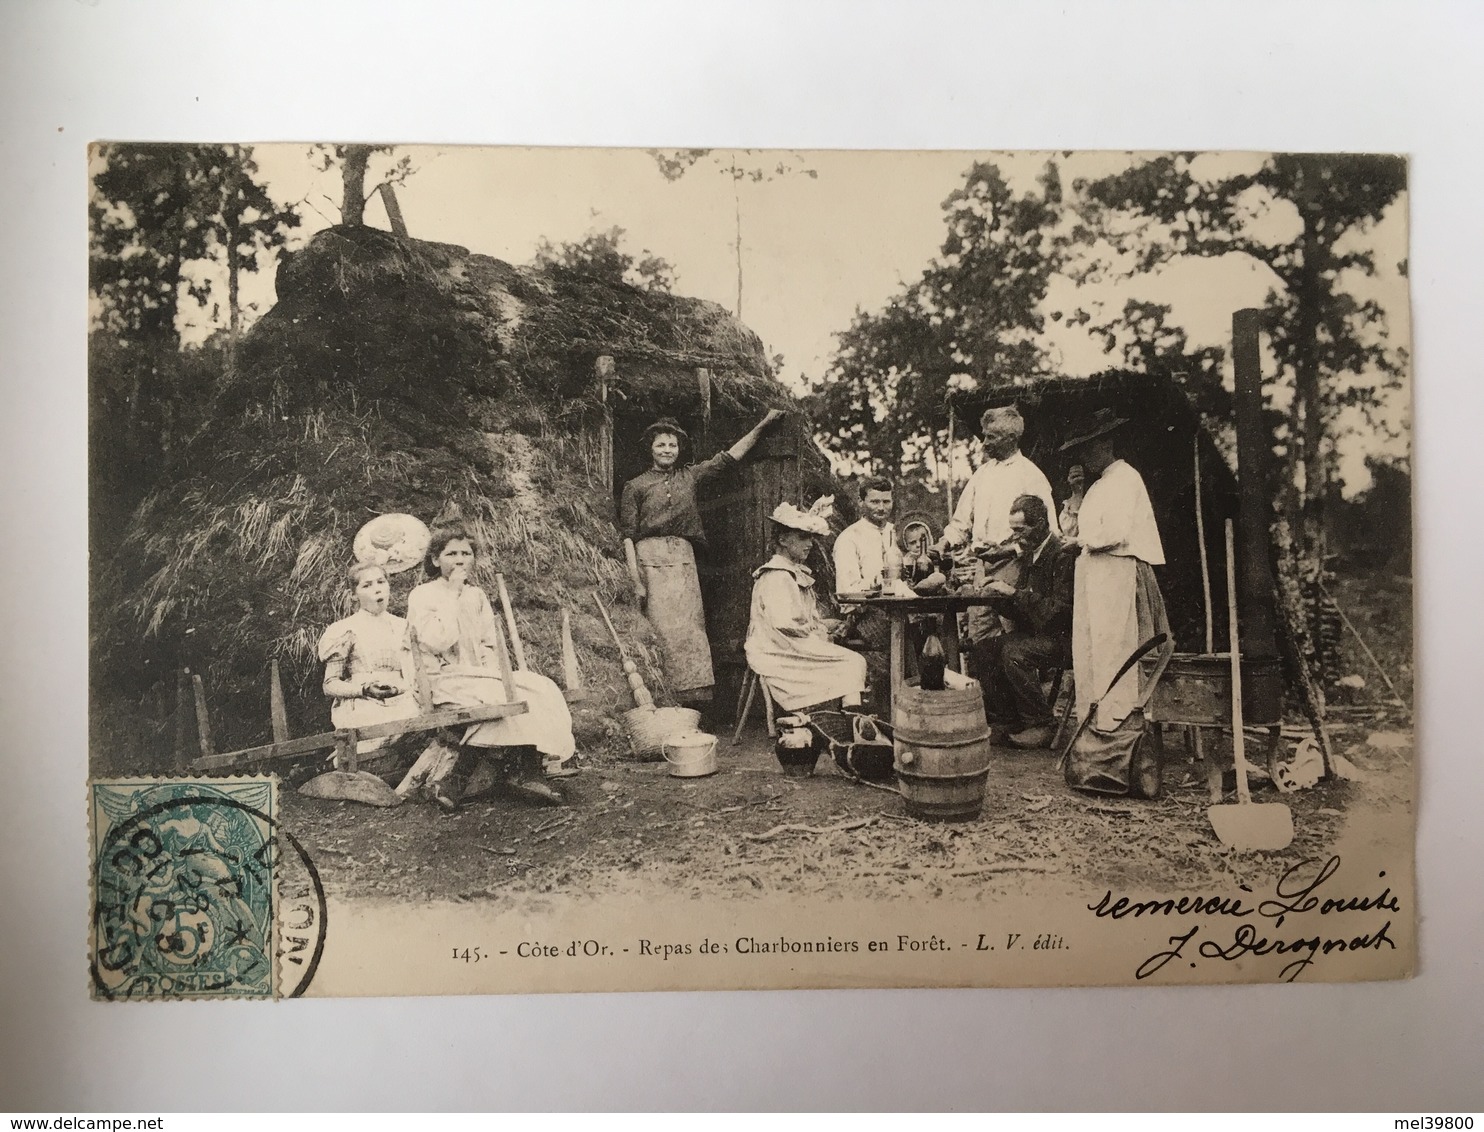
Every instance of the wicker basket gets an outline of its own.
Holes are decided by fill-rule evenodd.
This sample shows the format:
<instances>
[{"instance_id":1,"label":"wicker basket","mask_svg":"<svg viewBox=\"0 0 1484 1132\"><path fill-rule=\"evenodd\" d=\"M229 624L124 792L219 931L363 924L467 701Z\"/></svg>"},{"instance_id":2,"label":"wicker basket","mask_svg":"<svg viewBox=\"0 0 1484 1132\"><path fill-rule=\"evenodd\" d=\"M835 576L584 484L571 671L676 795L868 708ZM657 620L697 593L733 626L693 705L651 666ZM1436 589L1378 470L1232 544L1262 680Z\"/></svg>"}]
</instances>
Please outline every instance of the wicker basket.
<instances>
[{"instance_id":1,"label":"wicker basket","mask_svg":"<svg viewBox=\"0 0 1484 1132\"><path fill-rule=\"evenodd\" d=\"M675 707L642 707L627 711L623 717L634 758L646 761L655 761L663 758L663 743L671 735L699 730L700 712L694 709Z\"/></svg>"}]
</instances>

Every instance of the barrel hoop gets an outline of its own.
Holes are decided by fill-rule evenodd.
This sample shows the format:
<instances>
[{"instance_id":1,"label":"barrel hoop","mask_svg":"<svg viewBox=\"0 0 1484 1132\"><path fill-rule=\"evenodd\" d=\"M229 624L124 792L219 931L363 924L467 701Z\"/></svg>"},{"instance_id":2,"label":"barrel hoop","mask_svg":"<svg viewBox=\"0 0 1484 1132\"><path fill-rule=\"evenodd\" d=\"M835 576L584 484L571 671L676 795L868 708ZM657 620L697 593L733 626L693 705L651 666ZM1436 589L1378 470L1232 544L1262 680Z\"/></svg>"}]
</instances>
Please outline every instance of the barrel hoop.
<instances>
[{"instance_id":1,"label":"barrel hoop","mask_svg":"<svg viewBox=\"0 0 1484 1132\"><path fill-rule=\"evenodd\" d=\"M927 785L942 786L948 784L963 783L972 784L977 781L981 782L987 779L989 768L980 771L951 775L923 775L896 766L895 771L899 778L915 784L919 783Z\"/></svg>"},{"instance_id":2,"label":"barrel hoop","mask_svg":"<svg viewBox=\"0 0 1484 1132\"><path fill-rule=\"evenodd\" d=\"M938 748L954 748L971 746L990 740L992 734L987 730L981 734L966 738L952 739L945 739L934 736L923 736L897 728L894 733L896 741L919 746Z\"/></svg>"}]
</instances>

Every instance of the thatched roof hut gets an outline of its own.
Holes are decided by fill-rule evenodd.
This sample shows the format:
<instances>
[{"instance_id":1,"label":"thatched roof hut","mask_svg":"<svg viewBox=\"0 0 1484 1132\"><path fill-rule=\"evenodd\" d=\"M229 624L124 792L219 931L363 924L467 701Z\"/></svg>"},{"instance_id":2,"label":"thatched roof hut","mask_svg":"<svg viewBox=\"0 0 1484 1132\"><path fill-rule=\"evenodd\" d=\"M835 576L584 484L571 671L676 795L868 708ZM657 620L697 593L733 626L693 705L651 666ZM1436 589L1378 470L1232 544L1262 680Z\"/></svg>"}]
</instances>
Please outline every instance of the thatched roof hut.
<instances>
[{"instance_id":1,"label":"thatched roof hut","mask_svg":"<svg viewBox=\"0 0 1484 1132\"><path fill-rule=\"evenodd\" d=\"M477 582L492 590L495 570L505 573L532 666L554 678L560 673L559 612L570 609L579 657L598 712L629 706L616 651L595 612L594 591L613 604L620 632L649 656L651 687L665 688L642 620L629 602L613 515L615 494L638 460L636 433L658 413L679 416L694 428L699 457L729 443L767 407L788 405L789 393L775 381L760 340L716 304L638 289L566 268L524 269L453 246L416 241L368 228L331 228L281 263L277 303L243 338L237 372L216 397L211 423L137 509L95 592L94 705L136 705L136 749L116 762L151 763L163 755L176 673L183 664L204 675L221 749L265 739L270 660L281 663L296 734L328 726L314 646L323 627L349 610L343 576L356 530L377 513L410 512L431 523L459 515L483 545ZM729 520L708 583L721 632L718 661L728 671L727 648L740 649L735 581L760 560L766 507L823 476L823 461L801 425L772 438L741 480L722 488ZM394 610L419 578L410 572L394 578Z\"/></svg>"}]
</instances>

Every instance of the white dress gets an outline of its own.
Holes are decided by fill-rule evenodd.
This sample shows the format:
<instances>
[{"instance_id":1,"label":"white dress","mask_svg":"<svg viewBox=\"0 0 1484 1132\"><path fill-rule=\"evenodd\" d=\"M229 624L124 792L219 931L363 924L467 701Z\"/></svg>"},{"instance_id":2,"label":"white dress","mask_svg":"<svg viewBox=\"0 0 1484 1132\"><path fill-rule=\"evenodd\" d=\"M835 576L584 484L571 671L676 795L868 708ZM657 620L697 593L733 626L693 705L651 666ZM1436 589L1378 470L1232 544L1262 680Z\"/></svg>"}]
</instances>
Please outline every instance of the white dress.
<instances>
[{"instance_id":1,"label":"white dress","mask_svg":"<svg viewBox=\"0 0 1484 1132\"><path fill-rule=\"evenodd\" d=\"M767 681L768 690L783 709L793 711L864 691L868 680L865 658L829 641L816 604L812 571L781 554L777 554L756 570L745 650L749 666Z\"/></svg>"},{"instance_id":2,"label":"white dress","mask_svg":"<svg viewBox=\"0 0 1484 1132\"><path fill-rule=\"evenodd\" d=\"M415 676L406 620L389 613L373 614L363 609L329 626L321 636L318 646L318 658L325 663L327 676L360 685L368 682L389 683L403 688L403 693L384 700L365 697L332 698L331 720L335 728L352 728L413 717L420 713L415 696ZM358 752L374 750L390 742L390 736L360 741Z\"/></svg>"},{"instance_id":3,"label":"white dress","mask_svg":"<svg viewBox=\"0 0 1484 1132\"><path fill-rule=\"evenodd\" d=\"M1084 549L1076 564L1072 646L1078 718L1084 718L1094 699L1101 696L1096 727L1109 731L1133 709L1140 695L1138 666L1126 673L1112 690L1104 694L1112 677L1143 640L1167 627L1163 605L1151 567L1166 562L1148 492L1140 474L1123 460L1115 460L1088 489L1077 517ZM1086 547L1111 545L1110 551L1091 553Z\"/></svg>"},{"instance_id":4,"label":"white dress","mask_svg":"<svg viewBox=\"0 0 1484 1132\"><path fill-rule=\"evenodd\" d=\"M408 620L414 629L432 689L435 707L474 706L506 702L499 668L495 617L487 595L478 587L467 585L455 589L439 578L412 589L408 601ZM518 697L527 703L527 712L470 726L462 742L479 747L534 746L549 760L566 761L576 753L570 714L563 692L551 680L532 671L514 671L513 680Z\"/></svg>"}]
</instances>

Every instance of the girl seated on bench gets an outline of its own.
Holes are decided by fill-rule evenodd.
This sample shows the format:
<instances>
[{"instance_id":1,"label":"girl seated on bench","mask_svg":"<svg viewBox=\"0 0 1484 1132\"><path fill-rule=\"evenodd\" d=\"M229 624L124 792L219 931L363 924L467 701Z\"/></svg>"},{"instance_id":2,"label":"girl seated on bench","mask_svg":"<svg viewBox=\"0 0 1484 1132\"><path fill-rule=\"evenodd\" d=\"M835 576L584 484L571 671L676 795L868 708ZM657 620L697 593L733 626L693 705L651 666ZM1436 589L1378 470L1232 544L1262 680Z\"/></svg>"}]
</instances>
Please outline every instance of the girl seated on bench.
<instances>
[{"instance_id":1,"label":"girl seated on bench","mask_svg":"<svg viewBox=\"0 0 1484 1132\"><path fill-rule=\"evenodd\" d=\"M387 611L390 591L386 570L380 565L358 562L346 571L358 608L353 614L332 624L320 637L317 656L326 665L322 689L332 700L330 718L335 728L352 728L409 718L420 713L415 697L413 659L406 620ZM391 736L361 740L357 750L362 753L386 747Z\"/></svg>"},{"instance_id":2,"label":"girl seated on bench","mask_svg":"<svg viewBox=\"0 0 1484 1132\"><path fill-rule=\"evenodd\" d=\"M408 598L408 621L415 630L424 668L429 676L436 708L506 703L498 653L503 647L488 595L468 580L476 559L473 539L460 527L434 532L424 569L431 579L413 590ZM506 787L529 798L560 803L565 798L542 779L543 760L548 778L576 772L565 768L576 753L570 714L562 691L548 678L528 670L512 673L516 696L527 704L527 712L470 726L462 737L456 757L437 760L424 756L398 790L404 794L422 786L445 810L455 810L470 772L482 753L499 756Z\"/></svg>"}]
</instances>

